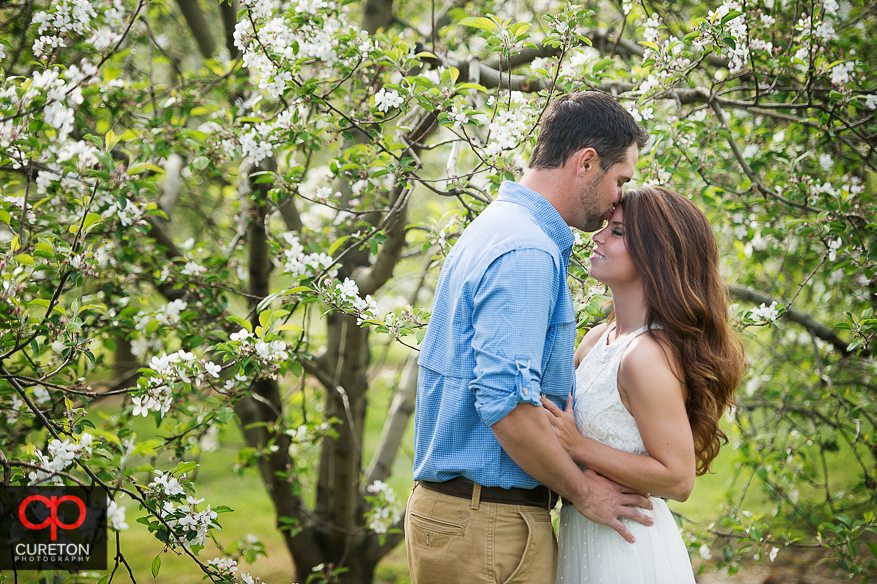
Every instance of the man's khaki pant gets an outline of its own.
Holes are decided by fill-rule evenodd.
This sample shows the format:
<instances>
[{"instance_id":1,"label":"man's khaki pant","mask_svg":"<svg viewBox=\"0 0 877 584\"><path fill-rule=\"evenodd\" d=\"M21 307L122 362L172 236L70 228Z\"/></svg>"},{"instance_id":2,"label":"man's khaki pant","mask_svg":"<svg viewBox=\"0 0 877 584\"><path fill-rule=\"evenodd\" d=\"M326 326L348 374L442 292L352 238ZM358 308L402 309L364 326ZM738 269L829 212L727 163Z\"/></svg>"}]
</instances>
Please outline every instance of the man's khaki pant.
<instances>
[{"instance_id":1,"label":"man's khaki pant","mask_svg":"<svg viewBox=\"0 0 877 584\"><path fill-rule=\"evenodd\" d=\"M480 486L476 485L472 500L438 493L416 484L408 500L405 522L405 538L412 584L554 584L557 567L557 546L549 511L538 507L484 502L480 501Z\"/></svg>"}]
</instances>

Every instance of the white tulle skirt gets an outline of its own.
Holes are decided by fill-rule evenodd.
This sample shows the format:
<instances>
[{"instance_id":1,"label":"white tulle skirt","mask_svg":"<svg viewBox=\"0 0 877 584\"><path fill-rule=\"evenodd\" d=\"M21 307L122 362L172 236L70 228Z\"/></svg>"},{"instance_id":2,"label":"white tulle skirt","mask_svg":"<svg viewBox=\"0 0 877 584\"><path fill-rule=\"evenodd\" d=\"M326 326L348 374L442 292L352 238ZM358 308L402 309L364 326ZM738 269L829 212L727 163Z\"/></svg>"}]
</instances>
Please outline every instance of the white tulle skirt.
<instances>
[{"instance_id":1,"label":"white tulle skirt","mask_svg":"<svg viewBox=\"0 0 877 584\"><path fill-rule=\"evenodd\" d=\"M564 505L561 511L558 535L559 546L557 584L693 584L695 580L689 557L676 523L665 501L652 497L653 511L641 510L654 519L654 525L648 527L630 520L622 520L636 539L635 544L629 544L613 529L590 521L577 512L571 505Z\"/></svg>"}]
</instances>

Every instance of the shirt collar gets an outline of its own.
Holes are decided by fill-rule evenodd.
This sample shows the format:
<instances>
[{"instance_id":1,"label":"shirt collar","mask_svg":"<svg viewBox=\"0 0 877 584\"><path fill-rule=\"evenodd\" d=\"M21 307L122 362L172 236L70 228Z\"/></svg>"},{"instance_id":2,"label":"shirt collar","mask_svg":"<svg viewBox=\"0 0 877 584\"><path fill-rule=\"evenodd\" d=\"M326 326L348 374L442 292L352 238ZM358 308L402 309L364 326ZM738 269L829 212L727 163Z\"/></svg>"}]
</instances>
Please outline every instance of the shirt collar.
<instances>
[{"instance_id":1,"label":"shirt collar","mask_svg":"<svg viewBox=\"0 0 877 584\"><path fill-rule=\"evenodd\" d=\"M512 181L505 181L500 186L498 200L518 204L530 210L536 221L546 234L557 244L560 251L565 252L571 248L575 240L574 236L570 228L555 208L539 193L529 188Z\"/></svg>"}]
</instances>

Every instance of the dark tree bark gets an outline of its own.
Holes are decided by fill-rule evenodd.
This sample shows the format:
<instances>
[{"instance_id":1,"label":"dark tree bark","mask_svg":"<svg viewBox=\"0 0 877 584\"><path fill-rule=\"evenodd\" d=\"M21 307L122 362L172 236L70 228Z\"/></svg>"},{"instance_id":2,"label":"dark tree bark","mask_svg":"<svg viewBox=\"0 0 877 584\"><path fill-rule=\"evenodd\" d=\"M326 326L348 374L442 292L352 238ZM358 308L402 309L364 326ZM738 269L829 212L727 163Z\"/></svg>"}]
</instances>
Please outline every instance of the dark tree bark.
<instances>
[{"instance_id":1,"label":"dark tree bark","mask_svg":"<svg viewBox=\"0 0 877 584\"><path fill-rule=\"evenodd\" d=\"M210 58L214 55L216 48L216 42L211 32L204 14L197 0L177 0L177 3L191 31L201 53L205 59Z\"/></svg>"}]
</instances>

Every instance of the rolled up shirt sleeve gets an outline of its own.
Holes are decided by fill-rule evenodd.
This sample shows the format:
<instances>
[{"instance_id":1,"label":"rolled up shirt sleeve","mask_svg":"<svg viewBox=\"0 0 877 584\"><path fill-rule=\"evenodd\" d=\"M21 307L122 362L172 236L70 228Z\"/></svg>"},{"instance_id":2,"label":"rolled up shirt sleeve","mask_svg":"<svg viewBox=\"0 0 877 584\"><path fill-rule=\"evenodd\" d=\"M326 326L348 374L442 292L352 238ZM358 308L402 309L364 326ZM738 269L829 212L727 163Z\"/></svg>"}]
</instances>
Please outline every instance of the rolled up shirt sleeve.
<instances>
[{"instance_id":1,"label":"rolled up shirt sleeve","mask_svg":"<svg viewBox=\"0 0 877 584\"><path fill-rule=\"evenodd\" d=\"M540 404L543 355L550 316L556 302L559 271L557 264L548 252L537 249L520 249L508 252L495 260L486 271L473 298L473 346L476 364L470 387L475 396L475 407L484 424L489 427L508 415L520 403Z\"/></svg>"}]
</instances>

